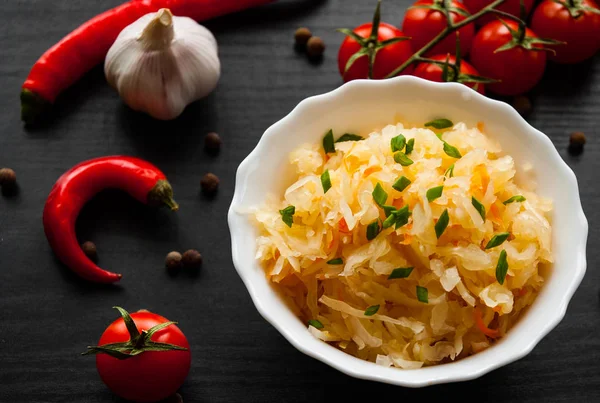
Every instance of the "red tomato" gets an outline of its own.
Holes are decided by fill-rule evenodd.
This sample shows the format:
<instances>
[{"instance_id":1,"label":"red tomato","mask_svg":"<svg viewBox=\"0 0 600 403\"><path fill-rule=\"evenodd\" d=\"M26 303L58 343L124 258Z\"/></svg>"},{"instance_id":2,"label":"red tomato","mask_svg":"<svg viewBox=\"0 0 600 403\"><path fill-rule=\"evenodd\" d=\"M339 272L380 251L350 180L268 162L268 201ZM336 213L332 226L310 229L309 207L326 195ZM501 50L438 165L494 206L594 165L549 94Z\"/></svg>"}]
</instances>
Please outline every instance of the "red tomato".
<instances>
[{"instance_id":1,"label":"red tomato","mask_svg":"<svg viewBox=\"0 0 600 403\"><path fill-rule=\"evenodd\" d=\"M507 27L503 25L501 21L495 21L483 26L474 39L470 60L473 65L483 76L501 81L497 83L488 84L487 88L491 91L501 95L518 95L529 91L540 81L545 70L546 60L546 52L526 49L518 45L508 50L495 52L497 49L513 40L513 36ZM525 36L527 40L538 37L534 32L526 27ZM511 21L503 21L514 31L518 30L518 23ZM543 47L535 43L534 47Z\"/></svg>"},{"instance_id":2,"label":"red tomato","mask_svg":"<svg viewBox=\"0 0 600 403\"><path fill-rule=\"evenodd\" d=\"M413 54L409 39L383 47L377 52L373 68L373 79L383 79L394 70L400 66ZM354 62L348 71L344 74L345 68L348 61L355 53L361 50L361 45L353 38L347 36L340 46L338 57L338 68L345 82L357 79L364 79L368 78L369 65L367 56L361 57ZM382 41L398 37L405 37L402 31L391 25L383 22L379 24L378 35L378 41ZM364 38L369 38L372 28L372 23L366 23L354 29L355 33ZM401 74L409 74L412 69L410 66Z\"/></svg>"},{"instance_id":3,"label":"red tomato","mask_svg":"<svg viewBox=\"0 0 600 403\"><path fill-rule=\"evenodd\" d=\"M413 75L425 79L436 82L444 82L442 75L443 75L443 67L437 64L431 63L419 63L415 69ZM479 76L480 75L476 69L467 62L463 60L460 66L460 74L467 74L475 76ZM455 64L456 60L455 56L437 55L430 57L430 59L443 62L444 62L448 56L448 62L451 64ZM475 89L482 94L485 94L484 85L480 83L468 82L463 82L466 85ZM457 81L461 82L459 77L459 79L448 80L450 81ZM454 72L450 69L451 74Z\"/></svg>"},{"instance_id":4,"label":"red tomato","mask_svg":"<svg viewBox=\"0 0 600 403\"><path fill-rule=\"evenodd\" d=\"M179 328L175 325L171 325L153 334L151 338L152 342L167 343L186 348L188 350L154 351L144 352L131 358L119 359L103 353L96 355L96 365L100 376L106 385L116 394L125 399L137 402L157 402L174 394L182 384L188 374L191 363L191 356L187 339ZM99 347L110 343L125 342L130 341L130 336L122 317L109 325L100 338ZM146 311L130 314L133 321L140 332L150 329L155 326L169 321L163 317Z\"/></svg>"},{"instance_id":5,"label":"red tomato","mask_svg":"<svg viewBox=\"0 0 600 403\"><path fill-rule=\"evenodd\" d=\"M600 14L581 9L581 7L586 7L598 9L598 5L592 0L586 0L574 1L575 5L572 9L577 18L573 18L568 8L568 2L564 0L560 2L549 0L543 0L534 11L531 26L534 31L541 36L555 39L567 43L551 47L556 51L556 55L549 53L549 58L559 63L577 63L592 57L600 48Z\"/></svg>"},{"instance_id":6,"label":"red tomato","mask_svg":"<svg viewBox=\"0 0 600 403\"><path fill-rule=\"evenodd\" d=\"M496 8L499 10L506 12L517 17L521 17L520 12L520 0L507 0ZM495 0L463 0L463 2L472 15L476 13L493 2ZM496 15L490 13L481 17L476 20L477 25L484 25L497 19ZM526 16L528 16L532 9L535 2L535 0L524 0L524 3L526 11Z\"/></svg>"},{"instance_id":7,"label":"red tomato","mask_svg":"<svg viewBox=\"0 0 600 403\"><path fill-rule=\"evenodd\" d=\"M447 27L447 18L441 11L423 8L409 8L405 15L402 28L406 35L411 37L412 46L417 51L427 44L443 30ZM456 43L456 35L450 34L442 41L424 55L443 54L450 53L455 55ZM475 33L474 25L471 23L458 30L460 35L461 55L467 54L471 48L472 41ZM458 23L467 17L451 10L450 14L454 23ZM419 0L412 6L427 6L436 4L437 2L433 0ZM462 3L452 0L451 7L464 10L465 13L469 13L467 9Z\"/></svg>"}]
</instances>

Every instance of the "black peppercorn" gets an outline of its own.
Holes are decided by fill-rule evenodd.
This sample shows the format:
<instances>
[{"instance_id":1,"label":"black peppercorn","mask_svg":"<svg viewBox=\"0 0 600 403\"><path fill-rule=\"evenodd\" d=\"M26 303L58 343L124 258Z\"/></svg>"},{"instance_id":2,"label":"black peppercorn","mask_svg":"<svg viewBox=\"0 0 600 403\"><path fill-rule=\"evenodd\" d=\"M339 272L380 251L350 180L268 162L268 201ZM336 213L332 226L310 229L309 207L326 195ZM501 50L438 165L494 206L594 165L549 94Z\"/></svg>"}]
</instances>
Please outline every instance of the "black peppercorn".
<instances>
[{"instance_id":1,"label":"black peppercorn","mask_svg":"<svg viewBox=\"0 0 600 403\"><path fill-rule=\"evenodd\" d=\"M586 138L584 133L582 132L573 132L570 136L569 147L569 151L573 154L580 154L583 150L583 148L586 142Z\"/></svg>"},{"instance_id":2,"label":"black peppercorn","mask_svg":"<svg viewBox=\"0 0 600 403\"><path fill-rule=\"evenodd\" d=\"M205 149L210 152L212 153L216 153L219 151L222 144L222 140L218 134L214 132L211 132L206 135L205 140Z\"/></svg>"},{"instance_id":3,"label":"black peppercorn","mask_svg":"<svg viewBox=\"0 0 600 403\"><path fill-rule=\"evenodd\" d=\"M180 268L182 264L182 256L179 252L175 251L172 251L166 256L165 265L168 270L175 270Z\"/></svg>"},{"instance_id":4,"label":"black peppercorn","mask_svg":"<svg viewBox=\"0 0 600 403\"><path fill-rule=\"evenodd\" d=\"M98 256L97 255L97 250L96 245L92 242L88 241L84 243L83 243L81 247L83 251L88 258L93 261L97 261Z\"/></svg>"},{"instance_id":5,"label":"black peppercorn","mask_svg":"<svg viewBox=\"0 0 600 403\"><path fill-rule=\"evenodd\" d=\"M325 49L325 45L323 40L320 37L314 36L308 40L307 45L307 52L308 56L312 58L316 58L321 57Z\"/></svg>"},{"instance_id":6,"label":"black peppercorn","mask_svg":"<svg viewBox=\"0 0 600 403\"><path fill-rule=\"evenodd\" d=\"M532 111L533 108L532 104L530 100L527 96L521 95L520 96L516 96L513 100L513 104L512 104L515 109L521 116L525 117L529 115Z\"/></svg>"},{"instance_id":7,"label":"black peppercorn","mask_svg":"<svg viewBox=\"0 0 600 403\"><path fill-rule=\"evenodd\" d=\"M191 250L185 251L182 257L182 263L183 267L188 268L199 268L202 264L203 258L202 260L202 255L196 250Z\"/></svg>"},{"instance_id":8,"label":"black peppercorn","mask_svg":"<svg viewBox=\"0 0 600 403\"><path fill-rule=\"evenodd\" d=\"M201 180L201 187L203 192L208 195L213 195L217 191L219 184L219 178L215 175L211 173L207 173Z\"/></svg>"},{"instance_id":9,"label":"black peppercorn","mask_svg":"<svg viewBox=\"0 0 600 403\"><path fill-rule=\"evenodd\" d=\"M0 169L0 187L4 187L8 188L13 187L16 185L16 174L13 169L7 168L4 168Z\"/></svg>"},{"instance_id":10,"label":"black peppercorn","mask_svg":"<svg viewBox=\"0 0 600 403\"><path fill-rule=\"evenodd\" d=\"M298 28L295 32L295 42L296 46L300 47L304 47L308 44L307 43L312 36L311 32L308 28L302 27Z\"/></svg>"}]
</instances>

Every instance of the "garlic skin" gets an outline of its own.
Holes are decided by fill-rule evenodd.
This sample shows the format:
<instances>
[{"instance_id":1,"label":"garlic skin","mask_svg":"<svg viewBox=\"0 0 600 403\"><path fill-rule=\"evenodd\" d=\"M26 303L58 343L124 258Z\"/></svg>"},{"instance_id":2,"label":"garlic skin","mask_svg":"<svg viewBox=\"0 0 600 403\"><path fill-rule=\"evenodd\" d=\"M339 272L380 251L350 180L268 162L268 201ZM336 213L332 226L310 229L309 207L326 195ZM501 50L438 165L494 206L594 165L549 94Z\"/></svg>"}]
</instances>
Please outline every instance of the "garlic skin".
<instances>
[{"instance_id":1,"label":"garlic skin","mask_svg":"<svg viewBox=\"0 0 600 403\"><path fill-rule=\"evenodd\" d=\"M220 77L220 64L216 39L209 30L187 17L173 16L169 9L162 9L157 12L145 15L123 29L108 52L105 62L105 75L110 85L116 89L124 102L134 110L144 112L157 119L170 120L180 115L188 104L206 96L215 89Z\"/></svg>"}]
</instances>

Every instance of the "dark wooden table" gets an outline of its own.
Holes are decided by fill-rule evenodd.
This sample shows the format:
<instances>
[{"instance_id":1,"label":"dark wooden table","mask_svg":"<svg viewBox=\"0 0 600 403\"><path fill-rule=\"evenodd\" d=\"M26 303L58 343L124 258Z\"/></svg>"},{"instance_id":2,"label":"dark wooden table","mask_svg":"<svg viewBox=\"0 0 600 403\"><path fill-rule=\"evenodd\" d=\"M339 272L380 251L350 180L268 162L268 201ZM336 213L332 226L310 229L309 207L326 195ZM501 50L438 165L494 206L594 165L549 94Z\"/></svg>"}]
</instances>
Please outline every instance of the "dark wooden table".
<instances>
[{"instance_id":1,"label":"dark wooden table","mask_svg":"<svg viewBox=\"0 0 600 403\"><path fill-rule=\"evenodd\" d=\"M106 83L100 66L58 99L54 119L42 127L26 130L20 122L18 92L34 60L66 33L99 12L118 4L121 0L3 0L0 29L0 165L16 169L21 190L15 198L0 198L0 403L77 402L121 402L99 380L93 358L78 355L96 341L106 325L116 318L115 304L130 310L146 308L178 321L192 344L193 366L181 392L186 402L266 402L369 401L439 401L456 397L462 401L531 402L600 401L600 344L599 261L600 187L598 183L600 157L600 57L576 67L550 66L541 86L533 94L535 110L529 121L549 136L578 177L590 228L587 276L572 301L565 319L529 356L474 381L413 390L352 379L300 353L258 315L232 265L226 213L232 196L236 166L253 148L265 129L290 111L302 98L334 89L342 83L337 71L336 52L342 36L334 28L351 27L370 20L375 1L355 0L289 0L206 23L218 38L223 72L218 89L207 98L190 106L177 121L162 124L128 110ZM83 210L77 226L80 240L92 240L98 245L101 265L125 274L119 286L99 286L81 281L56 261L45 239L41 219L43 205L50 188L61 173L81 160L109 154L130 154L150 160L164 170L172 182L182 210L176 214L144 207L120 192L104 192ZM325 39L328 47L322 64L312 64L292 49L293 30L304 24ZM167 251L199 248L206 260L199 274L170 277L162 266ZM220 176L222 185L217 198L211 201L199 195L199 179L209 170ZM568 132L583 130L589 139L584 154L576 158L567 153ZM384 2L383 20L400 26L408 0ZM202 150L205 133L214 129L225 139L220 156L211 158Z\"/></svg>"}]
</instances>

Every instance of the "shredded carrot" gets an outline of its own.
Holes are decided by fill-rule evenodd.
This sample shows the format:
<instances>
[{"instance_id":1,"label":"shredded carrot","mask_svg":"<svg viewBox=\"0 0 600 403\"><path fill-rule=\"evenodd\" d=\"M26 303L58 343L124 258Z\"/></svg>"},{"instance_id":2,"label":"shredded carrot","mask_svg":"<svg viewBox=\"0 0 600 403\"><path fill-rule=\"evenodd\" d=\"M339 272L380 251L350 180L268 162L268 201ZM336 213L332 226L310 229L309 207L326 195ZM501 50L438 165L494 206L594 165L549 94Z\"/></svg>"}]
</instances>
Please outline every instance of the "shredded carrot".
<instances>
[{"instance_id":1,"label":"shredded carrot","mask_svg":"<svg viewBox=\"0 0 600 403\"><path fill-rule=\"evenodd\" d=\"M500 335L498 330L488 328L484 323L482 318L482 314L479 308L475 307L473 311L474 319L479 330L487 336L491 338L498 338Z\"/></svg>"},{"instance_id":2,"label":"shredded carrot","mask_svg":"<svg viewBox=\"0 0 600 403\"><path fill-rule=\"evenodd\" d=\"M339 231L343 233L350 233L350 231L344 218L343 218L339 221L338 225Z\"/></svg>"},{"instance_id":3,"label":"shredded carrot","mask_svg":"<svg viewBox=\"0 0 600 403\"><path fill-rule=\"evenodd\" d=\"M394 207L398 209L402 207L403 205L403 201L402 197L399 198L394 200L392 204Z\"/></svg>"},{"instance_id":4,"label":"shredded carrot","mask_svg":"<svg viewBox=\"0 0 600 403\"><path fill-rule=\"evenodd\" d=\"M528 292L529 291L525 288L523 288L520 290L518 295L521 297L525 296Z\"/></svg>"},{"instance_id":5,"label":"shredded carrot","mask_svg":"<svg viewBox=\"0 0 600 403\"><path fill-rule=\"evenodd\" d=\"M490 207L490 220L495 223L499 225L502 225L503 223L501 215L500 207L499 207L497 202L493 203Z\"/></svg>"},{"instance_id":6,"label":"shredded carrot","mask_svg":"<svg viewBox=\"0 0 600 403\"><path fill-rule=\"evenodd\" d=\"M475 166L473 173L472 179L470 187L471 192L475 194L479 197L482 197L486 191L490 181L490 177L487 170L486 166L482 164Z\"/></svg>"},{"instance_id":7,"label":"shredded carrot","mask_svg":"<svg viewBox=\"0 0 600 403\"><path fill-rule=\"evenodd\" d=\"M413 236L409 234L404 234L403 236L403 240L399 242L400 244L405 245L410 245L413 239Z\"/></svg>"},{"instance_id":8,"label":"shredded carrot","mask_svg":"<svg viewBox=\"0 0 600 403\"><path fill-rule=\"evenodd\" d=\"M375 172L381 171L382 169L382 168L378 166L374 166L366 169L363 174L363 177L366 177Z\"/></svg>"}]
</instances>

